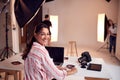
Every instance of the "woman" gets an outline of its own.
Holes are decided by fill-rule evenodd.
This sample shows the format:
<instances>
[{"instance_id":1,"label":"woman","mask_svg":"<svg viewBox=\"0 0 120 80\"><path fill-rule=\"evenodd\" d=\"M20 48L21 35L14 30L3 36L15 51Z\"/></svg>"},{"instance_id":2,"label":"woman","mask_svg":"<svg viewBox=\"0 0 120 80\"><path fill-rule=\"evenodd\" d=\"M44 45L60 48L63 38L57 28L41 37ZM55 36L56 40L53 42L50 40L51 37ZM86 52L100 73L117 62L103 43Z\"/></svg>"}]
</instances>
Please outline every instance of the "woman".
<instances>
[{"instance_id":1,"label":"woman","mask_svg":"<svg viewBox=\"0 0 120 80\"><path fill-rule=\"evenodd\" d=\"M116 51L116 41L117 29L115 25L114 25L112 20L110 18L109 21L109 35L110 33L109 42L110 43L109 50L110 54L112 52L112 48L113 50L114 55Z\"/></svg>"},{"instance_id":2,"label":"woman","mask_svg":"<svg viewBox=\"0 0 120 80\"><path fill-rule=\"evenodd\" d=\"M37 25L34 31L34 35L30 43L22 56L22 57L24 60L24 66L25 76L24 80L50 80L54 78L58 80L64 80L65 76L68 75L75 73L77 71L76 68L72 68L72 69L68 71L64 68L55 66L52 60L49 56L48 52L45 48L45 45L47 45L50 38L50 31L48 27L47 26L47 25L40 23L42 24Z\"/></svg>"}]
</instances>

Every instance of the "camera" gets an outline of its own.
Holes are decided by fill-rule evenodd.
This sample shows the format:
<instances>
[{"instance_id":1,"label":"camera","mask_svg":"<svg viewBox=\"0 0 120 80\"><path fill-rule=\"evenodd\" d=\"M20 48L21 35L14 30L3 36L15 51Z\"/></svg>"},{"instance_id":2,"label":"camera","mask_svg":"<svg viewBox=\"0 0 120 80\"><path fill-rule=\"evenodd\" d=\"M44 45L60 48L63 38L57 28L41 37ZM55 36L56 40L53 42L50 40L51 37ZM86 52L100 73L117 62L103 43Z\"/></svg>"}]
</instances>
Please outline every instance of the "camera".
<instances>
[{"instance_id":1,"label":"camera","mask_svg":"<svg viewBox=\"0 0 120 80\"><path fill-rule=\"evenodd\" d=\"M88 51L83 52L81 55L82 56L78 58L78 62L81 64L81 68L86 68L87 64L87 63L91 61L91 57Z\"/></svg>"}]
</instances>

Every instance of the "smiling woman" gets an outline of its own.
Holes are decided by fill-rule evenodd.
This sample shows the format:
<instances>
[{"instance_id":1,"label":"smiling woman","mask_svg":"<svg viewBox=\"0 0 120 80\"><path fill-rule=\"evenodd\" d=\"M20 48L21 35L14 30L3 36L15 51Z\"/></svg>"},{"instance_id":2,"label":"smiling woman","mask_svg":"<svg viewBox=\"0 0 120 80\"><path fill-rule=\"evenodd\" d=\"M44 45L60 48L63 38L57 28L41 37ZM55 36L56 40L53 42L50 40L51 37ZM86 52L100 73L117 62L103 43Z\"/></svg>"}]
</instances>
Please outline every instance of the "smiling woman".
<instances>
[{"instance_id":1,"label":"smiling woman","mask_svg":"<svg viewBox=\"0 0 120 80\"><path fill-rule=\"evenodd\" d=\"M58 67L55 65L52 59L53 58L50 58L49 54L46 48L44 47L47 45L50 38L50 31L48 26L42 23L38 24L40 25L37 25L34 31L34 35L31 40L31 41L24 52L24 55L23 53L22 57L24 60L24 68L25 76L24 80L52 80L54 78L58 80L64 80L64 78L68 75L69 75L73 74L77 72L76 68L72 68L71 70L67 71L66 68Z\"/></svg>"},{"instance_id":2,"label":"smiling woman","mask_svg":"<svg viewBox=\"0 0 120 80\"><path fill-rule=\"evenodd\" d=\"M67 75L65 70L59 70L54 64L52 60L49 56L48 52L45 48L45 44L46 46L48 41L49 41L50 37L50 31L48 27L47 26L47 25L40 23L41 24L37 25L34 31L34 35L32 39L31 40L31 41L24 52L23 56L22 56L25 61L25 70L24 68L25 72L25 80L37 80L35 79L40 80L38 79L43 80L50 80L55 77L56 78L60 80L62 80L65 76L66 75ZM36 73L36 75L33 74ZM57 73L59 74L56 74ZM59 76L60 75L62 76Z\"/></svg>"}]
</instances>

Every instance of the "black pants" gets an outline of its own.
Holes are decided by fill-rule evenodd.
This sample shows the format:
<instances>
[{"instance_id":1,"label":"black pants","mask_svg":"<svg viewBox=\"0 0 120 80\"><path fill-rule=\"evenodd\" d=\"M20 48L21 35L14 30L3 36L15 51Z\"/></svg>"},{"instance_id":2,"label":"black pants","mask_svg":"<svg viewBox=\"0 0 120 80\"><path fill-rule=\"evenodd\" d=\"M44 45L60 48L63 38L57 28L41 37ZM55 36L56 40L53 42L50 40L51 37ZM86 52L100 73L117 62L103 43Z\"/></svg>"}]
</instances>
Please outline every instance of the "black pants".
<instances>
[{"instance_id":1,"label":"black pants","mask_svg":"<svg viewBox=\"0 0 120 80\"><path fill-rule=\"evenodd\" d=\"M110 39L109 44L110 42L109 50L110 54L112 52L112 48L114 53L116 52L116 37L114 36L110 36L109 41Z\"/></svg>"}]
</instances>

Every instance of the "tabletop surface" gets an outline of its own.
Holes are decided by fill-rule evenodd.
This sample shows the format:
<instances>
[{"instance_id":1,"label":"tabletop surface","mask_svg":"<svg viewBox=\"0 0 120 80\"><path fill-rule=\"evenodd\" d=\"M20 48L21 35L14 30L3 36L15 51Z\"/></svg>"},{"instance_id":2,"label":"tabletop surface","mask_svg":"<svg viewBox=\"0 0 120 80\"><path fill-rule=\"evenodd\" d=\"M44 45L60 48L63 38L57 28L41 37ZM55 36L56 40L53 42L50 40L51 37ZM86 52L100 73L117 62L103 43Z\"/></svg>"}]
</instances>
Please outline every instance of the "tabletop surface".
<instances>
[{"instance_id":1,"label":"tabletop surface","mask_svg":"<svg viewBox=\"0 0 120 80\"><path fill-rule=\"evenodd\" d=\"M89 63L102 64L102 68L101 71L98 71L88 70L85 68L81 68L81 64L78 62L78 58L76 57L69 57L68 60L65 60L63 66L65 66L69 64L75 65L76 69L77 67L78 72L72 75L68 76L67 76L65 80L74 80L72 79L77 80L84 80L84 77L90 77L103 78L110 78L108 79L112 80L111 75L109 74L107 69L105 65L106 65L103 59L101 58L92 58L92 61Z\"/></svg>"},{"instance_id":2,"label":"tabletop surface","mask_svg":"<svg viewBox=\"0 0 120 80\"><path fill-rule=\"evenodd\" d=\"M76 57L68 57L68 59L65 59L64 62L63 67L64 67L69 64L75 65L76 69L77 67L78 72L72 75L67 76L65 79L66 80L85 80L84 77L90 77L105 78L110 78L108 79L112 80L112 78L110 74L107 72L109 72L105 65L106 65L103 59L101 58L92 58L92 61L90 63L102 64L102 68L101 71L97 71L87 70L86 68L82 68L79 66L81 66L79 62L78 63L78 58ZM1 62L0 63L0 68L3 69L19 70L23 70L24 68L24 62L21 57L21 54L16 54L18 55L12 56L12 57ZM14 65L10 63L14 61L18 61L22 63L19 65Z\"/></svg>"}]
</instances>

